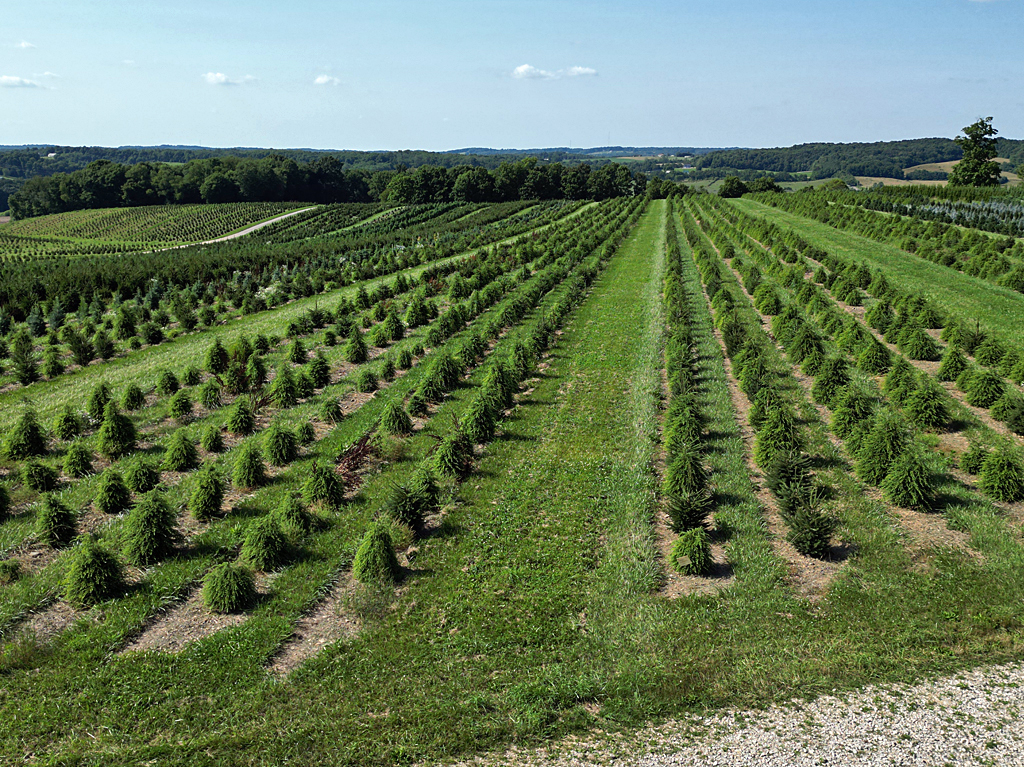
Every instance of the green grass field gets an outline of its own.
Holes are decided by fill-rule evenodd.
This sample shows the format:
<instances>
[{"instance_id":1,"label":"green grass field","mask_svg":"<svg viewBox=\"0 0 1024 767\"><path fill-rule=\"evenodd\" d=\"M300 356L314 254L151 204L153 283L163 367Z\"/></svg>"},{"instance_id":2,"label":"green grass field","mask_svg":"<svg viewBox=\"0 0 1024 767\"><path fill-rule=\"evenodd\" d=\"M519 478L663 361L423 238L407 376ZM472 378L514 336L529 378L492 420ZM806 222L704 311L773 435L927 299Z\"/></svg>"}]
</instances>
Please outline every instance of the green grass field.
<instances>
[{"instance_id":1,"label":"green grass field","mask_svg":"<svg viewBox=\"0 0 1024 767\"><path fill-rule=\"evenodd\" d=\"M492 749L548 743L589 730L633 729L658 719L738 705L753 706L1024 657L1024 556L1017 508L993 504L970 485L942 479L943 507L929 514L896 508L855 476L854 461L811 396L811 382L763 332L766 365L803 437L843 554L822 562L791 551L762 471L751 469L754 445L737 376L724 348L728 314L760 334L762 320L729 264L714 261L733 305L709 301L702 258L728 241L743 252L745 240L710 207L690 199L639 201L643 213L616 249L586 227L603 216L628 221L626 202L601 203L576 209L525 274L516 263L511 290L371 397L354 395L356 377L381 359L347 367L329 386L289 409L267 411L286 426L315 420L325 398L346 397L350 412L257 490L232 490L225 515L199 525L186 510L193 477L165 474L165 495L191 536L187 548L151 567L129 569L130 583L120 596L76 612L62 630L32 636L24 628L39 616L69 610L60 590L73 550L55 554L32 540L35 506L23 503L0 526L0 547L10 552L27 539L49 562L0 587L0 761L75 765L434 764ZM324 526L294 540L288 565L258 576L260 600L241 615L218 619L193 598L206 572L217 562L236 561L248 531L305 482L316 461L332 463L377 424L387 403L409 403L436 360L486 331L486 352L465 365L462 380L422 414L411 437L373 439L373 452L338 510L317 507ZM525 369L516 405L505 414L493 441L475 446L472 467L461 481L441 481L442 506L418 539L398 524L390 527L404 576L396 587L355 584L352 560L365 530L421 464L436 461L440 443L465 425L497 359L511 359L548 322L551 342ZM667 377L666 340L675 330L663 290L673 269L689 302L694 405L702 414L700 443L713 491L712 539L723 560L716 577L678 576L663 553L676 537L664 522L665 417L672 393ZM150 387L160 371L198 364L215 337L228 346L243 333L278 335L307 309L356 295L354 285L291 303L0 396L0 432L7 432L19 415L25 392L46 424L65 402L81 405L100 378L119 391L131 381ZM884 269L896 281L968 311L1000 292L989 283L958 283L919 259L744 200L729 205L791 225L812 242ZM339 629L283 673L279 665L311 614ZM157 457L174 429L163 399L135 415ZM125 525L120 516L94 530L102 543L119 552ZM97 478L88 476L62 494L85 509ZM233 438L225 454L205 458L229 473L245 440ZM549 288L519 314L509 309L541 282ZM421 344L429 330L421 325L387 353ZM6 461L4 481L24 499L15 461ZM131 649L170 624L179 636ZM202 425L227 422L226 407L202 416ZM947 472L946 455L928 458L936 473ZM285 346L267 352L273 366L284 362ZM919 532L938 528L953 531L942 541ZM787 304L796 291L772 282ZM341 347L323 351L338 369ZM541 266L571 256L573 267Z\"/></svg>"}]
</instances>

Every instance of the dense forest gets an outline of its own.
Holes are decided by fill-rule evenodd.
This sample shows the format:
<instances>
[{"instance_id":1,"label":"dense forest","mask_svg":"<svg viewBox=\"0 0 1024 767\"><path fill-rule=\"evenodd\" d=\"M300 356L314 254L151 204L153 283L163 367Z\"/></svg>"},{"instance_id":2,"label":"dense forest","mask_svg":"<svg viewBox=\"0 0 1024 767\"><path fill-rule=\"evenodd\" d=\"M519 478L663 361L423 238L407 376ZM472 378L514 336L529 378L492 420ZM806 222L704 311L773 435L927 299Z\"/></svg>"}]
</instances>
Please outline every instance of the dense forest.
<instances>
[{"instance_id":1,"label":"dense forest","mask_svg":"<svg viewBox=\"0 0 1024 767\"><path fill-rule=\"evenodd\" d=\"M183 165L145 163L127 165L100 159L73 173L34 177L8 199L11 213L17 219L74 210L168 204L215 203L297 200L324 203L365 202L381 201L389 203L498 202L526 199L602 199L644 193L648 179L620 164L608 163L596 168L586 165L540 164L535 157L500 163L494 170L466 165L450 168L427 164L414 170L380 171L349 170L333 156L322 156L313 162L301 164L284 155L273 155L260 159L228 157L193 160Z\"/></svg>"}]
</instances>

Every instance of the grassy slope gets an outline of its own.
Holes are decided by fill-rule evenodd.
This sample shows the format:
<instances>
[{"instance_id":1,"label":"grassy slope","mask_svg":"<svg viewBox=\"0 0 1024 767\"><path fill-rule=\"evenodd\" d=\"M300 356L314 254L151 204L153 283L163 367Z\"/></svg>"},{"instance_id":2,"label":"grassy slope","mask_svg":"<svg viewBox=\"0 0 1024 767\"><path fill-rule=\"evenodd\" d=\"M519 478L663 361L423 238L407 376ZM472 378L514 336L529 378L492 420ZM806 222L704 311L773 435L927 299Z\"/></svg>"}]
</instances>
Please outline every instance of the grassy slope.
<instances>
[{"instance_id":1,"label":"grassy slope","mask_svg":"<svg viewBox=\"0 0 1024 767\"><path fill-rule=\"evenodd\" d=\"M844 257L866 262L873 268L880 268L893 280L933 301L941 310L972 324L977 319L985 326L1007 338L1019 334L1024 324L1024 296L1011 290L930 262L890 245L878 243L858 235L842 231L801 216L767 206L749 199L729 200L732 205L746 212L792 228L812 244Z\"/></svg>"}]
</instances>

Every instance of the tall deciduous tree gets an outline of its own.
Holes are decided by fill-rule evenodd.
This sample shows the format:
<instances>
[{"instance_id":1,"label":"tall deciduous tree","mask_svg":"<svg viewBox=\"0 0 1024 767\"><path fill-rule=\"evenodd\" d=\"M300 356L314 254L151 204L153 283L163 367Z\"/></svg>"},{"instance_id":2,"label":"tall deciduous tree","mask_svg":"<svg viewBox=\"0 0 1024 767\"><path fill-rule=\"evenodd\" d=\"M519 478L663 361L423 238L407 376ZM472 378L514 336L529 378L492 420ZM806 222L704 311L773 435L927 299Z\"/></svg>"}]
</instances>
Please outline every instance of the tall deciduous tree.
<instances>
[{"instance_id":1,"label":"tall deciduous tree","mask_svg":"<svg viewBox=\"0 0 1024 767\"><path fill-rule=\"evenodd\" d=\"M971 186L978 187L998 185L1000 176L1000 165L993 161L996 156L996 136L998 131L991 126L992 117L979 118L979 120L963 129L964 135L953 139L963 149L963 158L953 169L949 176L949 186Z\"/></svg>"}]
</instances>

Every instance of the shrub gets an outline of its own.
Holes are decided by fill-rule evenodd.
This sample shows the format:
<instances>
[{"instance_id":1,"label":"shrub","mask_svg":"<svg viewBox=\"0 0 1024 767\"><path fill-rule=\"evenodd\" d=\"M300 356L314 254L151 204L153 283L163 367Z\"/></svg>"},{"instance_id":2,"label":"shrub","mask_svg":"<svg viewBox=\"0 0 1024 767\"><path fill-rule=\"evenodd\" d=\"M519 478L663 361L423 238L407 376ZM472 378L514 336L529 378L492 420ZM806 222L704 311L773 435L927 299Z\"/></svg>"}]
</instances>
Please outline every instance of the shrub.
<instances>
[{"instance_id":1,"label":"shrub","mask_svg":"<svg viewBox=\"0 0 1024 767\"><path fill-rule=\"evenodd\" d=\"M831 538L836 528L836 521L819 510L809 506L802 506L797 508L788 520L789 530L787 534L787 539L801 555L823 559L829 555Z\"/></svg>"},{"instance_id":2,"label":"shrub","mask_svg":"<svg viewBox=\"0 0 1024 767\"><path fill-rule=\"evenodd\" d=\"M812 397L819 403L829 407L834 405L839 391L848 384L850 380L847 361L843 358L836 356L827 360L816 378L812 387Z\"/></svg>"},{"instance_id":3,"label":"shrub","mask_svg":"<svg viewBox=\"0 0 1024 767\"><path fill-rule=\"evenodd\" d=\"M461 427L468 439L475 444L482 444L493 440L498 420L497 405L482 392L473 399L463 416L461 423Z\"/></svg>"},{"instance_id":4,"label":"shrub","mask_svg":"<svg viewBox=\"0 0 1024 767\"><path fill-rule=\"evenodd\" d=\"M1007 352L1006 348L995 337L989 337L976 348L974 353L975 361L979 364L988 367L994 367L999 365Z\"/></svg>"},{"instance_id":5,"label":"shrub","mask_svg":"<svg viewBox=\"0 0 1024 767\"><path fill-rule=\"evenodd\" d=\"M663 492L670 500L679 495L686 493L693 494L707 489L710 477L709 473L703 462L702 457L696 445L692 443L680 445L678 450L671 456L665 474L665 479L663 485Z\"/></svg>"},{"instance_id":6,"label":"shrub","mask_svg":"<svg viewBox=\"0 0 1024 767\"><path fill-rule=\"evenodd\" d=\"M406 525L415 532L421 530L427 510L427 505L422 496L415 493L408 487L403 485L394 485L383 507L386 515L396 522Z\"/></svg>"},{"instance_id":7,"label":"shrub","mask_svg":"<svg viewBox=\"0 0 1024 767\"><path fill-rule=\"evenodd\" d=\"M411 368L413 364L413 356L411 352L408 348L400 350L397 355L397 368L404 370L407 370Z\"/></svg>"},{"instance_id":8,"label":"shrub","mask_svg":"<svg viewBox=\"0 0 1024 767\"><path fill-rule=\"evenodd\" d=\"M359 364L363 363L368 359L368 355L366 342L361 331L354 329L343 350L343 356L350 364Z\"/></svg>"},{"instance_id":9,"label":"shrub","mask_svg":"<svg viewBox=\"0 0 1024 767\"><path fill-rule=\"evenodd\" d=\"M458 479L465 477L471 469L473 456L473 445L459 429L455 429L440 441L434 453L434 464L439 474L443 477Z\"/></svg>"},{"instance_id":10,"label":"shrub","mask_svg":"<svg viewBox=\"0 0 1024 767\"><path fill-rule=\"evenodd\" d=\"M765 315L777 315L783 308L782 302L772 285L768 283L761 283L754 292L755 307L758 312Z\"/></svg>"},{"instance_id":11,"label":"shrub","mask_svg":"<svg viewBox=\"0 0 1024 767\"><path fill-rule=\"evenodd\" d=\"M299 396L298 388L291 368L287 364L283 364L277 369L277 374L270 388L270 396L274 406L283 409L291 408L297 404Z\"/></svg>"},{"instance_id":12,"label":"shrub","mask_svg":"<svg viewBox=\"0 0 1024 767\"><path fill-rule=\"evenodd\" d=\"M410 492L415 496L425 515L436 512L440 507L440 490L434 474L430 466L424 462L416 470L413 474L408 485Z\"/></svg>"},{"instance_id":13,"label":"shrub","mask_svg":"<svg viewBox=\"0 0 1024 767\"><path fill-rule=\"evenodd\" d=\"M321 406L319 414L322 421L331 424L339 424L344 418L344 414L337 398L332 398L325 401Z\"/></svg>"},{"instance_id":14,"label":"shrub","mask_svg":"<svg viewBox=\"0 0 1024 767\"><path fill-rule=\"evenodd\" d=\"M250 434L255 430L256 422L255 417L248 399L240 397L236 402L229 418L228 427L233 434L240 435L246 435Z\"/></svg>"},{"instance_id":15,"label":"shrub","mask_svg":"<svg viewBox=\"0 0 1024 767\"><path fill-rule=\"evenodd\" d=\"M274 517L269 515L261 518L251 525L246 532L241 552L241 559L251 565L254 569L265 572L273 570L283 564L288 556L288 542L286 537Z\"/></svg>"},{"instance_id":16,"label":"shrub","mask_svg":"<svg viewBox=\"0 0 1024 767\"><path fill-rule=\"evenodd\" d=\"M189 387L193 387L201 383L202 379L202 374L198 367L194 365L190 365L184 372L181 380L183 385Z\"/></svg>"},{"instance_id":17,"label":"shrub","mask_svg":"<svg viewBox=\"0 0 1024 767\"><path fill-rule=\"evenodd\" d=\"M174 394L179 390L180 386L179 382L175 374L169 370L162 370L158 376L156 387L157 393L162 396L166 396Z\"/></svg>"},{"instance_id":18,"label":"shrub","mask_svg":"<svg viewBox=\"0 0 1024 767\"><path fill-rule=\"evenodd\" d=\"M800 450L802 442L793 416L786 407L777 407L767 413L763 423L757 434L754 452L756 463L763 468L770 466L775 457L779 452L789 450Z\"/></svg>"},{"instance_id":19,"label":"shrub","mask_svg":"<svg viewBox=\"0 0 1024 767\"><path fill-rule=\"evenodd\" d=\"M740 389L750 398L754 398L761 388L769 383L772 378L772 374L764 360L760 355L752 358L743 365L739 378Z\"/></svg>"},{"instance_id":20,"label":"shrub","mask_svg":"<svg viewBox=\"0 0 1024 767\"><path fill-rule=\"evenodd\" d=\"M885 379L882 392L897 405L902 406L917 387L917 374L914 368L904 358L898 358Z\"/></svg>"},{"instance_id":21,"label":"shrub","mask_svg":"<svg viewBox=\"0 0 1024 767\"><path fill-rule=\"evenodd\" d=\"M922 428L937 428L945 426L949 420L949 413L944 402L944 391L936 384L926 377L923 382L921 387L913 392L906 400L904 407L904 412L911 422Z\"/></svg>"},{"instance_id":22,"label":"shrub","mask_svg":"<svg viewBox=\"0 0 1024 767\"><path fill-rule=\"evenodd\" d=\"M890 411L883 411L878 417L860 447L856 469L859 477L869 484L878 486L882 483L896 457L907 447L909 441L903 421L895 414Z\"/></svg>"},{"instance_id":23,"label":"shrub","mask_svg":"<svg viewBox=\"0 0 1024 767\"><path fill-rule=\"evenodd\" d=\"M867 373L874 375L878 375L886 373L889 369L892 363L892 356L890 351L882 344L875 339L871 339L869 343L863 350L858 357L857 363L860 368Z\"/></svg>"},{"instance_id":24,"label":"shrub","mask_svg":"<svg viewBox=\"0 0 1024 767\"><path fill-rule=\"evenodd\" d=\"M101 454L113 460L122 457L136 448L136 429L130 418L122 414L113 401L109 401L105 408L103 421L98 434L98 448Z\"/></svg>"},{"instance_id":25,"label":"shrub","mask_svg":"<svg viewBox=\"0 0 1024 767\"><path fill-rule=\"evenodd\" d=\"M677 532L703 527L713 506L711 493L706 489L699 489L693 490L681 488L669 497L667 510L670 520L672 529Z\"/></svg>"},{"instance_id":26,"label":"shrub","mask_svg":"<svg viewBox=\"0 0 1024 767\"><path fill-rule=\"evenodd\" d=\"M172 434L164 457L163 466L167 471L184 472L191 471L200 465L201 461L197 448L190 434L185 429L179 428Z\"/></svg>"},{"instance_id":27,"label":"shrub","mask_svg":"<svg viewBox=\"0 0 1024 767\"><path fill-rule=\"evenodd\" d=\"M64 583L64 595L68 602L79 607L87 607L101 603L119 594L124 589L123 569L115 556L90 537L84 539L73 552Z\"/></svg>"},{"instance_id":28,"label":"shrub","mask_svg":"<svg viewBox=\"0 0 1024 767\"><path fill-rule=\"evenodd\" d=\"M841 439L846 440L856 426L870 417L874 411L874 403L870 396L852 385L839 392L837 397L831 420L831 427L834 434Z\"/></svg>"},{"instance_id":29,"label":"shrub","mask_svg":"<svg viewBox=\"0 0 1024 767\"><path fill-rule=\"evenodd\" d=\"M87 412L94 422L100 422L104 417L106 406L111 401L111 392L110 388L105 382L101 381L92 390L89 398L87 402Z\"/></svg>"},{"instance_id":30,"label":"shrub","mask_svg":"<svg viewBox=\"0 0 1024 767\"><path fill-rule=\"evenodd\" d=\"M204 363L206 370L213 375L218 375L227 371L229 363L229 356L227 351L223 346L219 338L216 338L207 352Z\"/></svg>"},{"instance_id":31,"label":"shrub","mask_svg":"<svg viewBox=\"0 0 1024 767\"><path fill-rule=\"evenodd\" d=\"M392 586L400 579L401 570L395 555L390 535L386 526L380 521L371 523L357 549L353 564L353 576L359 582L370 585Z\"/></svg>"},{"instance_id":32,"label":"shrub","mask_svg":"<svg viewBox=\"0 0 1024 767\"><path fill-rule=\"evenodd\" d=\"M187 391L181 389L171 398L170 405L171 416L181 424L190 420L193 413L193 402Z\"/></svg>"},{"instance_id":33,"label":"shrub","mask_svg":"<svg viewBox=\"0 0 1024 767\"><path fill-rule=\"evenodd\" d=\"M299 425L296 431L296 437L298 444L305 446L310 445L315 441L316 437L315 430L313 425L310 421L305 421Z\"/></svg>"},{"instance_id":34,"label":"shrub","mask_svg":"<svg viewBox=\"0 0 1024 767\"><path fill-rule=\"evenodd\" d=\"M75 410L69 405L65 406L55 420L53 426L54 432L58 439L65 440L70 440L80 435L81 431L81 422Z\"/></svg>"},{"instance_id":35,"label":"shrub","mask_svg":"<svg viewBox=\"0 0 1024 767\"><path fill-rule=\"evenodd\" d=\"M968 365L957 377L955 383L956 388L965 393L970 387L972 379L977 371L972 366Z\"/></svg>"},{"instance_id":36,"label":"shrub","mask_svg":"<svg viewBox=\"0 0 1024 767\"><path fill-rule=\"evenodd\" d=\"M931 504L932 498L931 477L920 450L911 446L896 457L881 485L887 499L892 504L908 508L928 508Z\"/></svg>"},{"instance_id":37,"label":"shrub","mask_svg":"<svg viewBox=\"0 0 1024 767\"><path fill-rule=\"evenodd\" d=\"M11 507L11 501L9 491L6 486L7 485L0 484L0 521L4 520L9 514Z\"/></svg>"},{"instance_id":38,"label":"shrub","mask_svg":"<svg viewBox=\"0 0 1024 767\"><path fill-rule=\"evenodd\" d=\"M764 423L769 412L775 409L784 408L785 404L777 388L773 386L768 386L761 389L754 399L748 415L749 423L756 431L760 429Z\"/></svg>"},{"instance_id":39,"label":"shrub","mask_svg":"<svg viewBox=\"0 0 1024 767\"><path fill-rule=\"evenodd\" d=\"M203 583L203 602L213 612L225 614L241 612L255 605L257 596L255 581L252 571L243 566L228 562L212 567L205 577Z\"/></svg>"},{"instance_id":40,"label":"shrub","mask_svg":"<svg viewBox=\"0 0 1024 767\"><path fill-rule=\"evenodd\" d=\"M223 451L225 447L222 433L220 429L213 425L209 425L203 431L200 438L200 444L203 449L210 453L219 453Z\"/></svg>"},{"instance_id":41,"label":"shrub","mask_svg":"<svg viewBox=\"0 0 1024 767\"><path fill-rule=\"evenodd\" d=\"M265 431L263 443L265 452L270 463L275 466L284 466L298 458L298 447L295 434L287 428L275 422Z\"/></svg>"},{"instance_id":42,"label":"shrub","mask_svg":"<svg viewBox=\"0 0 1024 767\"><path fill-rule=\"evenodd\" d=\"M93 456L92 452L83 442L79 441L70 445L65 456L63 466L64 472L67 476L76 478L85 476L93 472L93 468L92 464Z\"/></svg>"},{"instance_id":43,"label":"shrub","mask_svg":"<svg viewBox=\"0 0 1024 767\"><path fill-rule=\"evenodd\" d=\"M669 558L674 569L681 574L703 576L709 573L713 565L709 538L706 530L700 527L685 530L672 545Z\"/></svg>"},{"instance_id":44,"label":"shrub","mask_svg":"<svg viewBox=\"0 0 1024 767\"><path fill-rule=\"evenodd\" d=\"M26 408L16 424L7 435L4 444L4 453L7 458L13 460L19 460L44 455L46 451L46 438L42 428L37 420L35 411L30 408Z\"/></svg>"},{"instance_id":45,"label":"shrub","mask_svg":"<svg viewBox=\"0 0 1024 767\"><path fill-rule=\"evenodd\" d=\"M315 387L312 378L304 371L299 371L295 378L295 387L296 393L299 399L305 399L312 396L315 392Z\"/></svg>"},{"instance_id":46,"label":"shrub","mask_svg":"<svg viewBox=\"0 0 1024 767\"><path fill-rule=\"evenodd\" d=\"M976 407L989 408L993 405L1003 396L1005 389L1004 381L998 373L990 370L980 370L971 376L965 393L968 403Z\"/></svg>"},{"instance_id":47,"label":"shrub","mask_svg":"<svg viewBox=\"0 0 1024 767\"><path fill-rule=\"evenodd\" d=\"M22 483L31 490L38 492L49 492L57 489L59 476L57 469L37 460L28 460L22 465L20 473Z\"/></svg>"},{"instance_id":48,"label":"shrub","mask_svg":"<svg viewBox=\"0 0 1024 767\"><path fill-rule=\"evenodd\" d=\"M128 486L133 492L141 494L148 492L157 486L160 480L160 474L154 464L148 460L140 457L128 463L125 469L125 480Z\"/></svg>"},{"instance_id":49,"label":"shrub","mask_svg":"<svg viewBox=\"0 0 1024 767\"><path fill-rule=\"evenodd\" d=\"M57 548L68 545L74 539L76 525L75 514L53 494L49 494L44 497L39 509L36 522L36 534L43 543L53 548Z\"/></svg>"},{"instance_id":50,"label":"shrub","mask_svg":"<svg viewBox=\"0 0 1024 767\"><path fill-rule=\"evenodd\" d=\"M936 361L941 358L940 350L936 343L919 327L908 326L901 331L898 340L898 348L912 360L921 360Z\"/></svg>"},{"instance_id":51,"label":"shrub","mask_svg":"<svg viewBox=\"0 0 1024 767\"><path fill-rule=\"evenodd\" d=\"M299 536L307 534L317 527L317 518L308 511L298 496L288 493L273 513L278 523L285 532Z\"/></svg>"},{"instance_id":52,"label":"shrub","mask_svg":"<svg viewBox=\"0 0 1024 767\"><path fill-rule=\"evenodd\" d=\"M985 461L991 453L984 445L978 443L971 443L967 451L960 456L960 467L965 471L973 475L979 474Z\"/></svg>"},{"instance_id":53,"label":"shrub","mask_svg":"<svg viewBox=\"0 0 1024 767\"><path fill-rule=\"evenodd\" d=\"M188 507L196 520L206 521L220 514L225 494L225 484L219 470L212 464L208 464L199 472L195 475L189 500Z\"/></svg>"},{"instance_id":54,"label":"shrub","mask_svg":"<svg viewBox=\"0 0 1024 767\"><path fill-rule=\"evenodd\" d=\"M384 409L379 420L379 428L386 434L394 436L405 436L411 434L413 430L413 426L412 421L409 415L399 403L391 401Z\"/></svg>"},{"instance_id":55,"label":"shrub","mask_svg":"<svg viewBox=\"0 0 1024 767\"><path fill-rule=\"evenodd\" d=\"M396 370L394 362L391 356L387 355L383 360L380 367L380 375L381 379L390 382L394 380L396 374Z\"/></svg>"},{"instance_id":56,"label":"shrub","mask_svg":"<svg viewBox=\"0 0 1024 767\"><path fill-rule=\"evenodd\" d=\"M994 419L1005 422L1009 419L1010 414L1024 407L1024 399L1014 388L1007 388L999 399L990 407L990 414Z\"/></svg>"},{"instance_id":57,"label":"shrub","mask_svg":"<svg viewBox=\"0 0 1024 767\"><path fill-rule=\"evenodd\" d=\"M328 386L331 382L331 373L329 364L321 352L317 352L316 356L312 360L309 365L309 375L315 388L319 389Z\"/></svg>"},{"instance_id":58,"label":"shrub","mask_svg":"<svg viewBox=\"0 0 1024 767\"><path fill-rule=\"evenodd\" d=\"M959 349L954 345L950 344L943 355L941 363L937 372L937 377L939 381L955 381L969 366L967 360Z\"/></svg>"},{"instance_id":59,"label":"shrub","mask_svg":"<svg viewBox=\"0 0 1024 767\"><path fill-rule=\"evenodd\" d=\"M301 339L299 338L295 338L289 350L288 360L291 362L298 365L304 364L307 360L307 352Z\"/></svg>"},{"instance_id":60,"label":"shrub","mask_svg":"<svg viewBox=\"0 0 1024 767\"><path fill-rule=\"evenodd\" d=\"M236 487L250 489L259 487L267 483L267 477L260 448L254 441L248 441L240 447L234 466L232 477L233 483Z\"/></svg>"},{"instance_id":61,"label":"shrub","mask_svg":"<svg viewBox=\"0 0 1024 767\"><path fill-rule=\"evenodd\" d=\"M128 515L123 529L125 557L136 566L148 566L160 561L171 555L182 538L176 524L176 514L160 490L153 490L142 497Z\"/></svg>"},{"instance_id":62,"label":"shrub","mask_svg":"<svg viewBox=\"0 0 1024 767\"><path fill-rule=\"evenodd\" d=\"M377 377L371 369L364 369L359 374L356 380L356 387L359 392L368 393L376 391L378 387L378 382Z\"/></svg>"},{"instance_id":63,"label":"shrub","mask_svg":"<svg viewBox=\"0 0 1024 767\"><path fill-rule=\"evenodd\" d=\"M95 506L100 512L108 514L119 514L131 507L131 493L121 474L112 467L108 467L100 477L97 491L94 501Z\"/></svg>"},{"instance_id":64,"label":"shrub","mask_svg":"<svg viewBox=\"0 0 1024 767\"><path fill-rule=\"evenodd\" d=\"M985 459L980 474L979 486L986 494L995 500L1010 503L1024 499L1024 467L1019 456L1014 452L1006 450L996 450Z\"/></svg>"},{"instance_id":65,"label":"shrub","mask_svg":"<svg viewBox=\"0 0 1024 767\"><path fill-rule=\"evenodd\" d=\"M344 501L344 484L330 466L314 462L303 488L303 497L308 505L321 504L328 508L335 509L339 508Z\"/></svg>"},{"instance_id":66,"label":"shrub","mask_svg":"<svg viewBox=\"0 0 1024 767\"><path fill-rule=\"evenodd\" d=\"M128 384L123 393L121 402L124 409L131 412L140 409L145 403L145 396L140 387L135 383Z\"/></svg>"}]
</instances>

